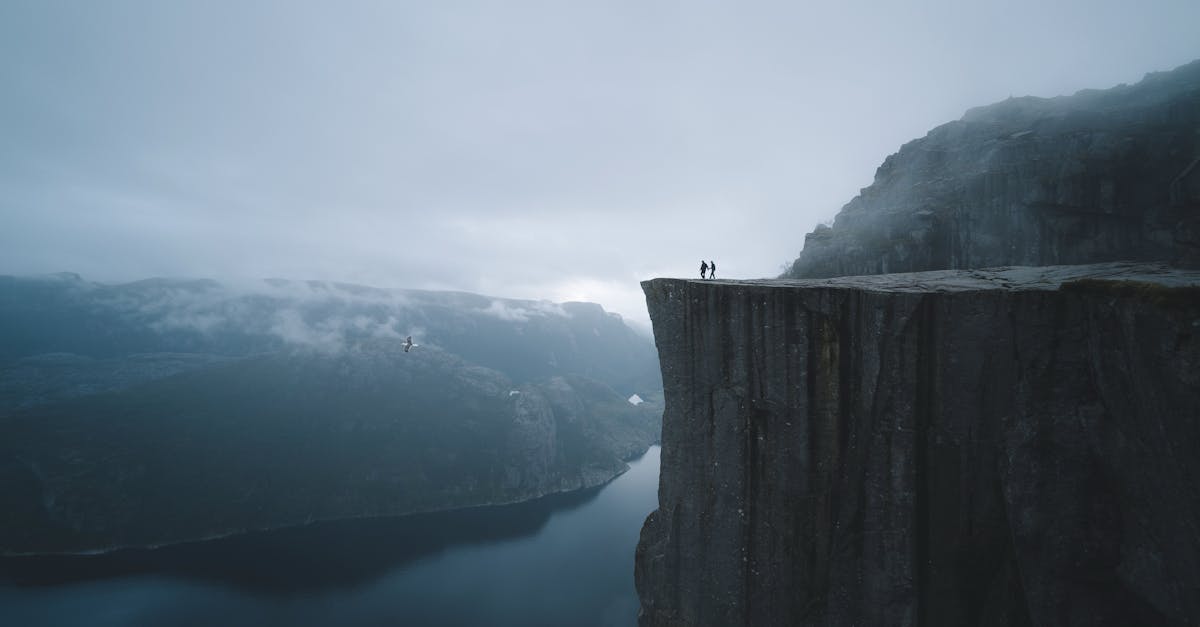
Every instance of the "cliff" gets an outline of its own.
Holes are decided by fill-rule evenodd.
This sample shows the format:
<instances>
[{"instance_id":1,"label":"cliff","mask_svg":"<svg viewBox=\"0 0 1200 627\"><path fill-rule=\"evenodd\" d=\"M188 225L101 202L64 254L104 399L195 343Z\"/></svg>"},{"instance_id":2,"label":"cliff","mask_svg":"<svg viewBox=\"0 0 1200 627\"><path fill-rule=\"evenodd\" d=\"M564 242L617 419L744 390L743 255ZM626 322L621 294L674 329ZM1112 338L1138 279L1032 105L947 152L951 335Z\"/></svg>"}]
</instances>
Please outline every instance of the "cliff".
<instances>
[{"instance_id":1,"label":"cliff","mask_svg":"<svg viewBox=\"0 0 1200 627\"><path fill-rule=\"evenodd\" d=\"M832 227L820 226L806 236L804 247L785 278L805 278L1018 265L1084 264L1120 260L1155 260L1185 267L1200 267L1200 60L1171 71L1151 74L1139 83L1055 98L1018 97L967 112L962 119L939 126L887 158L875 174L874 181L838 213Z\"/></svg>"},{"instance_id":2,"label":"cliff","mask_svg":"<svg viewBox=\"0 0 1200 627\"><path fill-rule=\"evenodd\" d=\"M1200 273L1157 265L1112 263L1099 265L933 272L793 281L707 281L660 279L644 282L666 389L659 508L646 521L637 551L636 574L642 625L1040 625L1200 625Z\"/></svg>"}]
</instances>

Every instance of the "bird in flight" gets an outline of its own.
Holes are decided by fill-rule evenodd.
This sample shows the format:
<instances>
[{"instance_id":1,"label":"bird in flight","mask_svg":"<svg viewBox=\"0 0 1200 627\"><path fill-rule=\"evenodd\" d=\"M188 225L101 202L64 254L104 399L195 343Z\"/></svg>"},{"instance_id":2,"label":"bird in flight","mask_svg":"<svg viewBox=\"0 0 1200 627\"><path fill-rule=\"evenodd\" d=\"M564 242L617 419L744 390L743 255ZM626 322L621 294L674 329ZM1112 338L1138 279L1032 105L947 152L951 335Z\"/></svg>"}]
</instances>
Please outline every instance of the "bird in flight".
<instances>
[{"instance_id":1,"label":"bird in flight","mask_svg":"<svg viewBox=\"0 0 1200 627\"><path fill-rule=\"evenodd\" d=\"M406 341L403 346L404 346L404 352L408 352L413 346L417 346L413 342L411 336L407 336Z\"/></svg>"}]
</instances>

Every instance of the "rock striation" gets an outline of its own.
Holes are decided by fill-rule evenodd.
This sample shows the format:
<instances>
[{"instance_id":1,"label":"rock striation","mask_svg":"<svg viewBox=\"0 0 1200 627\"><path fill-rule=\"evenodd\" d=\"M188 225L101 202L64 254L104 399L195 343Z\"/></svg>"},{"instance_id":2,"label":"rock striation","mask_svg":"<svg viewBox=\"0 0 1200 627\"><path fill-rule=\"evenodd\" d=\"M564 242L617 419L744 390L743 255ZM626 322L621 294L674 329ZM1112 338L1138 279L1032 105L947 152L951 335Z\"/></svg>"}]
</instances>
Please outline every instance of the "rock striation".
<instances>
[{"instance_id":1,"label":"rock striation","mask_svg":"<svg viewBox=\"0 0 1200 627\"><path fill-rule=\"evenodd\" d=\"M968 111L961 119L935 128L924 137L905 144L879 167L872 183L840 211L831 227L822 225L806 236L803 251L784 277L805 278L1018 265L1086 264L1116 260L1154 260L1185 267L1200 267L1200 59L1169 72L1149 74L1140 83L1052 98L1019 97Z\"/></svg>"},{"instance_id":2,"label":"rock striation","mask_svg":"<svg viewBox=\"0 0 1200 627\"><path fill-rule=\"evenodd\" d=\"M976 625L1200 625L1200 272L1152 264L1111 263L1082 266L1025 267L801 280L747 281L655 279L644 283L666 389L659 507L646 521L636 553L636 574L642 625Z\"/></svg>"}]
</instances>

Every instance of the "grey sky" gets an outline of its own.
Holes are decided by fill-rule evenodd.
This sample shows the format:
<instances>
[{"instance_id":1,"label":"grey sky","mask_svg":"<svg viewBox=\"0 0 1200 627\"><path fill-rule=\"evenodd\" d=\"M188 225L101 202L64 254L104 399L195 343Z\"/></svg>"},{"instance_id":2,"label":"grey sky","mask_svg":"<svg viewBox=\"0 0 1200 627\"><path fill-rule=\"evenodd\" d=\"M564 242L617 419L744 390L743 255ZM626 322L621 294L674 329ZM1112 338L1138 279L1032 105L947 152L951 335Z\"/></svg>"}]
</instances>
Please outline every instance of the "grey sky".
<instances>
[{"instance_id":1,"label":"grey sky","mask_svg":"<svg viewBox=\"0 0 1200 627\"><path fill-rule=\"evenodd\" d=\"M1050 96L1133 81L1200 57L1200 2L1192 0L1104 1L706 2L702 1L216 2L4 0L0 16L0 273L26 274L70 270L104 282L157 276L314 278L392 287L458 289L508 297L593 300L634 320L646 318L637 281L659 275L694 276L701 259L715 259L725 277L772 276L798 253L805 234L871 182L875 168L903 143L975 106L1018 95Z\"/></svg>"}]
</instances>

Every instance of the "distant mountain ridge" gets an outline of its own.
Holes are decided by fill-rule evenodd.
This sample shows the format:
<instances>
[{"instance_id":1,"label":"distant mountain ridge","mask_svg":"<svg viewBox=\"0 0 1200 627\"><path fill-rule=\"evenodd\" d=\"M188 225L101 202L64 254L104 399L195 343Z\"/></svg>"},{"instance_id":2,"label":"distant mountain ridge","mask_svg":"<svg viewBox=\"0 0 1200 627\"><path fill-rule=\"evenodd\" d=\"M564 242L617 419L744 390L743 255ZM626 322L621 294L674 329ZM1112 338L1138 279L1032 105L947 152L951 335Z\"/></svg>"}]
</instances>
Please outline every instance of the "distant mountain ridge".
<instances>
[{"instance_id":1,"label":"distant mountain ridge","mask_svg":"<svg viewBox=\"0 0 1200 627\"><path fill-rule=\"evenodd\" d=\"M569 303L496 298L461 292L383 289L341 283L271 279L224 284L213 280L152 279L113 285L88 282L73 273L34 277L0 276L0 361L60 351L100 359L140 353L173 352L237 356L288 349L308 349L328 353L357 348L369 342L413 336L418 343L440 347L481 365L500 369L522 380L572 372L588 375L616 387L656 389L660 381L653 344L630 329L618 316L593 303Z\"/></svg>"},{"instance_id":2,"label":"distant mountain ridge","mask_svg":"<svg viewBox=\"0 0 1200 627\"><path fill-rule=\"evenodd\" d=\"M1113 260L1164 261L1182 267L1200 267L1200 63L1199 59L1170 71L1149 74L1136 84L1053 98L1021 97L969 110L961 119L938 126L885 159L875 174L874 182L842 208L831 227L822 225L806 236L802 252L782 278L809 278L1019 265L1086 264Z\"/></svg>"},{"instance_id":3,"label":"distant mountain ridge","mask_svg":"<svg viewBox=\"0 0 1200 627\"><path fill-rule=\"evenodd\" d=\"M661 402L634 407L626 397L662 398L653 344L597 305L491 298L472 294L380 289L342 284L275 280L235 284L156 279L113 286L89 282L74 274L0 279L0 499L0 553L55 553L155 545L327 519L398 514L516 501L605 482L659 437ZM419 345L406 354L401 343L410 334Z\"/></svg>"}]
</instances>

